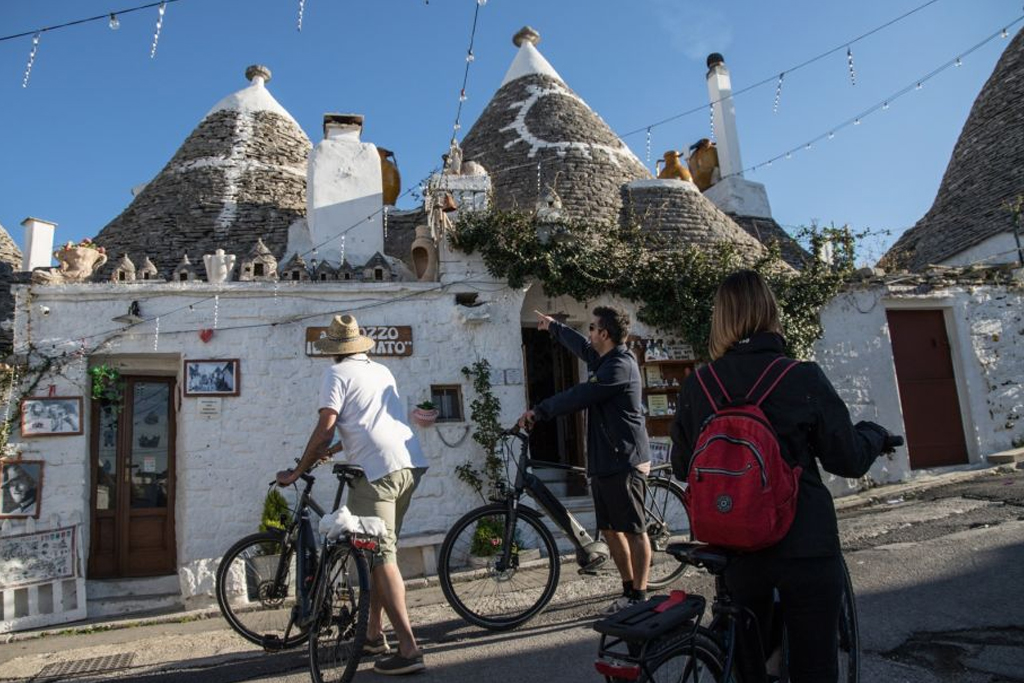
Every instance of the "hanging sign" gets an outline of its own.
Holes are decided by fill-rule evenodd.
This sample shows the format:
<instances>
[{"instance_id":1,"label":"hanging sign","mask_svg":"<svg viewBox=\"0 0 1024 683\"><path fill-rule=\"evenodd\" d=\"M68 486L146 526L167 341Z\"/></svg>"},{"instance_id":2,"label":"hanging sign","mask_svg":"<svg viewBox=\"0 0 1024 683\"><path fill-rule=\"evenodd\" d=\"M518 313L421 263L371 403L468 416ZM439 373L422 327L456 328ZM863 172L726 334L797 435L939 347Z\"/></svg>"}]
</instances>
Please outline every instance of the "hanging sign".
<instances>
[{"instance_id":1,"label":"hanging sign","mask_svg":"<svg viewBox=\"0 0 1024 683\"><path fill-rule=\"evenodd\" d=\"M377 345L369 352L371 356L386 357L398 357L411 356L413 347L412 326L367 326L360 328L360 333L374 340ZM326 336L328 327L312 327L305 330L305 339L306 355L316 357L328 357L334 354L321 352L314 347L314 342Z\"/></svg>"}]
</instances>

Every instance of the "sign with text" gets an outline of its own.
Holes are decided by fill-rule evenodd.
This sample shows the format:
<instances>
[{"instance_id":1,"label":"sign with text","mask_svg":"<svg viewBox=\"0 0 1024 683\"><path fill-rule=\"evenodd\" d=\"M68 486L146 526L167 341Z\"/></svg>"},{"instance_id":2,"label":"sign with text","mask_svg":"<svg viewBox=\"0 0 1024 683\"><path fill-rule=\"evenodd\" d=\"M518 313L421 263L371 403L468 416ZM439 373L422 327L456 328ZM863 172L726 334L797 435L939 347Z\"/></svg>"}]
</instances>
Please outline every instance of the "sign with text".
<instances>
[{"instance_id":1,"label":"sign with text","mask_svg":"<svg viewBox=\"0 0 1024 683\"><path fill-rule=\"evenodd\" d=\"M367 326L360 328L360 333L374 340L377 344L370 352L371 356L386 357L396 357L411 356L413 347L412 326ZM307 356L320 357L330 356L334 354L320 352L314 346L314 342L326 336L328 327L312 327L306 328L305 343Z\"/></svg>"}]
</instances>

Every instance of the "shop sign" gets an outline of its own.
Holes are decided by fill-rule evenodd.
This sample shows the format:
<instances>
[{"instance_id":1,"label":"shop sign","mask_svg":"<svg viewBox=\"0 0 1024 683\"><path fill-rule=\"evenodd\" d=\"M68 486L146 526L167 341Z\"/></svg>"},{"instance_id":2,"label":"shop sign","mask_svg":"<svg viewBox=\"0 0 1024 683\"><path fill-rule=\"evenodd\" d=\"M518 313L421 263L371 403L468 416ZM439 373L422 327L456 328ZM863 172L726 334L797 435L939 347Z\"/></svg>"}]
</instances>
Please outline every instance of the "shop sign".
<instances>
[{"instance_id":1,"label":"shop sign","mask_svg":"<svg viewBox=\"0 0 1024 683\"><path fill-rule=\"evenodd\" d=\"M370 355L381 357L398 357L411 356L413 347L412 326L366 326L360 328L360 333L376 341L376 346L370 351ZM312 327L306 329L305 341L306 353L309 356L317 357L332 356L319 351L314 346L314 342L325 337L328 329L327 327Z\"/></svg>"}]
</instances>

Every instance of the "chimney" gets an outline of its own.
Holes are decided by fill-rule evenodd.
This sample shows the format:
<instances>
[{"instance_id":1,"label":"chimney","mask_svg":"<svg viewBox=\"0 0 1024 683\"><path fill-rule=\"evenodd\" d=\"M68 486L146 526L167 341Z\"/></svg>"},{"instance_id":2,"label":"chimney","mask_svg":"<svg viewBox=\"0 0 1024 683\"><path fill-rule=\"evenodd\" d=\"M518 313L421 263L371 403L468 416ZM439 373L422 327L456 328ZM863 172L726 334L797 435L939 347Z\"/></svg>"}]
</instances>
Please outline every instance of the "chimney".
<instances>
[{"instance_id":1,"label":"chimney","mask_svg":"<svg viewBox=\"0 0 1024 683\"><path fill-rule=\"evenodd\" d=\"M51 267L54 239L54 232L57 224L37 218L28 217L20 223L25 227L25 245L22 269L26 271L30 271L38 267Z\"/></svg>"},{"instance_id":2,"label":"chimney","mask_svg":"<svg viewBox=\"0 0 1024 683\"><path fill-rule=\"evenodd\" d=\"M712 52L707 59L707 82L709 98L713 108L713 121L721 175L722 178L732 175L742 176L742 165L736 123L734 100L732 96L731 79L722 54Z\"/></svg>"}]
</instances>

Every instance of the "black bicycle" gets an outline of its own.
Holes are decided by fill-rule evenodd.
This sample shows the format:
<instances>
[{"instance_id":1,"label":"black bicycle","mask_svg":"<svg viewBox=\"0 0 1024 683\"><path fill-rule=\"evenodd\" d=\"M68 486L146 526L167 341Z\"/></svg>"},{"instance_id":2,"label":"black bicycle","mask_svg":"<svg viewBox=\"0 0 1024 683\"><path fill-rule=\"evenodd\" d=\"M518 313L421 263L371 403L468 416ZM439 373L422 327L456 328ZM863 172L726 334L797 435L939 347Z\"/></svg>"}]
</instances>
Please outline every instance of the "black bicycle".
<instances>
[{"instance_id":1,"label":"black bicycle","mask_svg":"<svg viewBox=\"0 0 1024 683\"><path fill-rule=\"evenodd\" d=\"M333 682L346 683L355 675L365 641L369 609L369 572L366 553L377 550L376 540L344 533L335 541L324 540L319 551L309 511L323 517L326 511L310 496L315 477L303 472L299 479L304 483L294 515L282 520L284 529L256 533L240 539L223 556L216 574L216 597L223 616L238 634L268 651L276 651L296 647L308 640L310 667L315 683ZM361 467L338 462L332 468L338 482L333 509L338 509L346 484L363 475Z\"/></svg>"},{"instance_id":2,"label":"black bicycle","mask_svg":"<svg viewBox=\"0 0 1024 683\"><path fill-rule=\"evenodd\" d=\"M554 468L583 473L584 469L530 459L527 435L515 427L503 432L500 444L510 486L502 486L489 504L470 511L456 522L445 536L438 558L438 574L445 598L459 615L475 625L492 630L506 630L521 625L542 611L551 599L558 585L562 560L554 537L543 521L541 512L521 503L523 493L528 493L547 517L565 533L575 550L575 558L581 574L592 574L609 559L609 550L604 542L594 539L548 488L530 470L534 467ZM648 584L650 588L664 588L686 569L665 552L670 543L689 539L689 522L683 500L683 487L671 479L668 464L651 469L645 503L647 526L653 557Z\"/></svg>"},{"instance_id":3,"label":"black bicycle","mask_svg":"<svg viewBox=\"0 0 1024 683\"><path fill-rule=\"evenodd\" d=\"M771 657L764 654L760 637L752 637L744 626L758 621L751 612L735 604L722 576L735 553L700 543L671 544L667 551L682 563L706 570L715 577L715 595L711 610L712 619L708 627L700 626L706 604L705 597L677 591L668 596L658 596L596 623L593 627L602 635L595 667L610 683L629 681L666 683L758 683L764 681L788 682L788 641L783 628L774 639ZM839 682L858 683L860 674L860 641L852 583L844 560L842 565L845 578L838 629ZM777 610L786 608L776 603Z\"/></svg>"}]
</instances>

